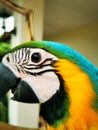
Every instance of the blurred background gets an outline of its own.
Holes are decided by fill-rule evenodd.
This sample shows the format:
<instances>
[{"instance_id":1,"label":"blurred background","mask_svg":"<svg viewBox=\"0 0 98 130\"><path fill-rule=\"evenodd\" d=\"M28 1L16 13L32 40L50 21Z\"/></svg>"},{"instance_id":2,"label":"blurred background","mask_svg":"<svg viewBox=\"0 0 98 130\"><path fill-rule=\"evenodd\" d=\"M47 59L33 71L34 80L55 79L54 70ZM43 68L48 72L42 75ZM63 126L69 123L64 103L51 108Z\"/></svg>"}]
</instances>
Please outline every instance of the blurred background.
<instances>
[{"instance_id":1,"label":"blurred background","mask_svg":"<svg viewBox=\"0 0 98 130\"><path fill-rule=\"evenodd\" d=\"M35 40L46 40L60 42L72 47L83 55L96 65L98 68L98 0L46 0L30 0L28 3L28 0L13 0L11 1L15 4L28 10L32 10L32 28L31 28L34 39ZM4 4L5 3L0 2L0 44L5 44L8 46L3 45L2 47L6 52L6 48L8 50L13 47L24 42L29 41L31 40L28 32L27 19L23 15L8 7ZM0 51L1 52L2 48Z\"/></svg>"}]
</instances>

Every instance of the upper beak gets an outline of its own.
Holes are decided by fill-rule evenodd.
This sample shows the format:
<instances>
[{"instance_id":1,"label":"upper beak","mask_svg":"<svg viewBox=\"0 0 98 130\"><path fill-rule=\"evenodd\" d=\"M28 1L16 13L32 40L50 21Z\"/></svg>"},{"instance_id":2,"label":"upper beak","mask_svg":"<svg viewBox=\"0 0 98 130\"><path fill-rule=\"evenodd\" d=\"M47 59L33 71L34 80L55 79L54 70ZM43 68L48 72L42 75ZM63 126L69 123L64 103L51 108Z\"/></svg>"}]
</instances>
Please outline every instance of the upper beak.
<instances>
[{"instance_id":1,"label":"upper beak","mask_svg":"<svg viewBox=\"0 0 98 130\"><path fill-rule=\"evenodd\" d=\"M14 73L7 67L2 64L4 63L0 63L0 99L3 103L4 102L5 96L7 92L11 89L13 90L11 91L15 94L14 95L12 99L17 101L24 102L30 102L28 103L35 102L39 102L39 101L35 94L31 89L29 85L29 84L24 81L23 81L16 77Z\"/></svg>"},{"instance_id":2,"label":"upper beak","mask_svg":"<svg viewBox=\"0 0 98 130\"><path fill-rule=\"evenodd\" d=\"M0 63L0 100L3 102L5 96L7 92L11 89L15 87L18 81L18 79L15 75L10 69L3 65L3 63Z\"/></svg>"}]
</instances>

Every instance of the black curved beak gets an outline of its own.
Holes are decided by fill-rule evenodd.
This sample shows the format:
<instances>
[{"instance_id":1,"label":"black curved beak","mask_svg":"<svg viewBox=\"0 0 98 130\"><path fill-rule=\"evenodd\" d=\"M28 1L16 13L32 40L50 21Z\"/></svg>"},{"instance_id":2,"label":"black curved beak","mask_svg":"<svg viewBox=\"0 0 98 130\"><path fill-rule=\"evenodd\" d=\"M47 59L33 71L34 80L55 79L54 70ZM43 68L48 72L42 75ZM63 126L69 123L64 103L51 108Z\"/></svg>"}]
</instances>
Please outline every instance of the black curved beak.
<instances>
[{"instance_id":1,"label":"black curved beak","mask_svg":"<svg viewBox=\"0 0 98 130\"><path fill-rule=\"evenodd\" d=\"M29 84L22 80L21 80L18 85L14 93L14 97L13 95L12 99L20 102L31 103L39 103L39 101L33 90L30 88Z\"/></svg>"},{"instance_id":2,"label":"black curved beak","mask_svg":"<svg viewBox=\"0 0 98 130\"><path fill-rule=\"evenodd\" d=\"M7 92L11 89L15 87L18 81L18 80L14 73L13 72L12 73L10 69L3 65L3 63L0 63L0 100L3 102L5 96Z\"/></svg>"},{"instance_id":3,"label":"black curved beak","mask_svg":"<svg viewBox=\"0 0 98 130\"><path fill-rule=\"evenodd\" d=\"M24 81L23 81L15 76L15 74L7 67L2 64L4 63L0 63L0 99L3 103L4 102L5 96L7 92L11 89L13 94L14 94L13 98L11 98L17 101L29 103L38 103L39 101L37 97L33 91L30 87L29 84Z\"/></svg>"}]
</instances>

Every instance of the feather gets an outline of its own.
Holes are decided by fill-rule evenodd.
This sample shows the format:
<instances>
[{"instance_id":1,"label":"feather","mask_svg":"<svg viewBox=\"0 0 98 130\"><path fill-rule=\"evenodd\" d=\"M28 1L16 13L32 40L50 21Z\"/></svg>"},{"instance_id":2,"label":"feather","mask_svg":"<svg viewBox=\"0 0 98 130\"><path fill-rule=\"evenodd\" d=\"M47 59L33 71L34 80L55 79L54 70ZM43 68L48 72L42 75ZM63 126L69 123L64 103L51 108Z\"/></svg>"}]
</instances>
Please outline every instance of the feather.
<instances>
[{"instance_id":1,"label":"feather","mask_svg":"<svg viewBox=\"0 0 98 130\"><path fill-rule=\"evenodd\" d=\"M69 113L70 115L67 120L68 120L65 124L68 130L88 130L92 127L94 126L97 127L97 129L94 130L97 130L98 128L98 113L97 112L95 108L94 110L94 101L97 97L95 90L94 92L93 83L92 83L90 78L83 70L82 71L80 67L73 63L68 60L62 59L64 60L60 59L62 60L57 61L54 66L54 69L56 69L58 74L62 75L63 78L65 82L65 88L68 94L70 104L69 107Z\"/></svg>"},{"instance_id":2,"label":"feather","mask_svg":"<svg viewBox=\"0 0 98 130\"><path fill-rule=\"evenodd\" d=\"M66 45L54 42L48 41L30 41L32 42L27 42L20 45L10 50L10 52L18 51L16 50L23 48L38 48L42 50L43 49L45 53L44 55L47 53L53 56L51 59L52 63L47 65L49 66L47 67L51 67L51 70L56 77L56 83L59 82L59 88L57 85L57 89L55 94L48 100L44 103L44 101L41 105L41 116L46 120L48 124L47 126L47 130L98 130L98 68L94 65L92 63L79 53ZM40 72L40 76L44 76L45 73L51 71L46 69L44 74ZM33 70L38 71L36 69L42 69L42 67L38 67ZM49 89L50 87L52 82L50 80ZM32 88L35 87L33 82L33 87L31 83ZM41 65L46 62L43 61ZM38 77L37 73L35 78ZM56 58L53 60L54 56ZM47 77L48 75L50 73L47 73ZM44 68L46 65L45 63ZM33 76L32 79L34 78Z\"/></svg>"}]
</instances>

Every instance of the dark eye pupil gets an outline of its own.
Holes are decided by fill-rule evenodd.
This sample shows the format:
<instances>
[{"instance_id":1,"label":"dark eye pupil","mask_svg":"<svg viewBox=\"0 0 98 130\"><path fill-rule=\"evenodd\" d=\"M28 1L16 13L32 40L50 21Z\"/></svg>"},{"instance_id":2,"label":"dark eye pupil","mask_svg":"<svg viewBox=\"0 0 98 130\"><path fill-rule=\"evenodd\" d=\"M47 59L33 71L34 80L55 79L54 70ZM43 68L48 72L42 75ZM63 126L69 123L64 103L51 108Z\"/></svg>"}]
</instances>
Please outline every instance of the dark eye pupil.
<instances>
[{"instance_id":1,"label":"dark eye pupil","mask_svg":"<svg viewBox=\"0 0 98 130\"><path fill-rule=\"evenodd\" d=\"M37 53L32 54L31 58L32 62L38 63L39 61L40 63L41 57L40 53L35 52Z\"/></svg>"}]
</instances>

